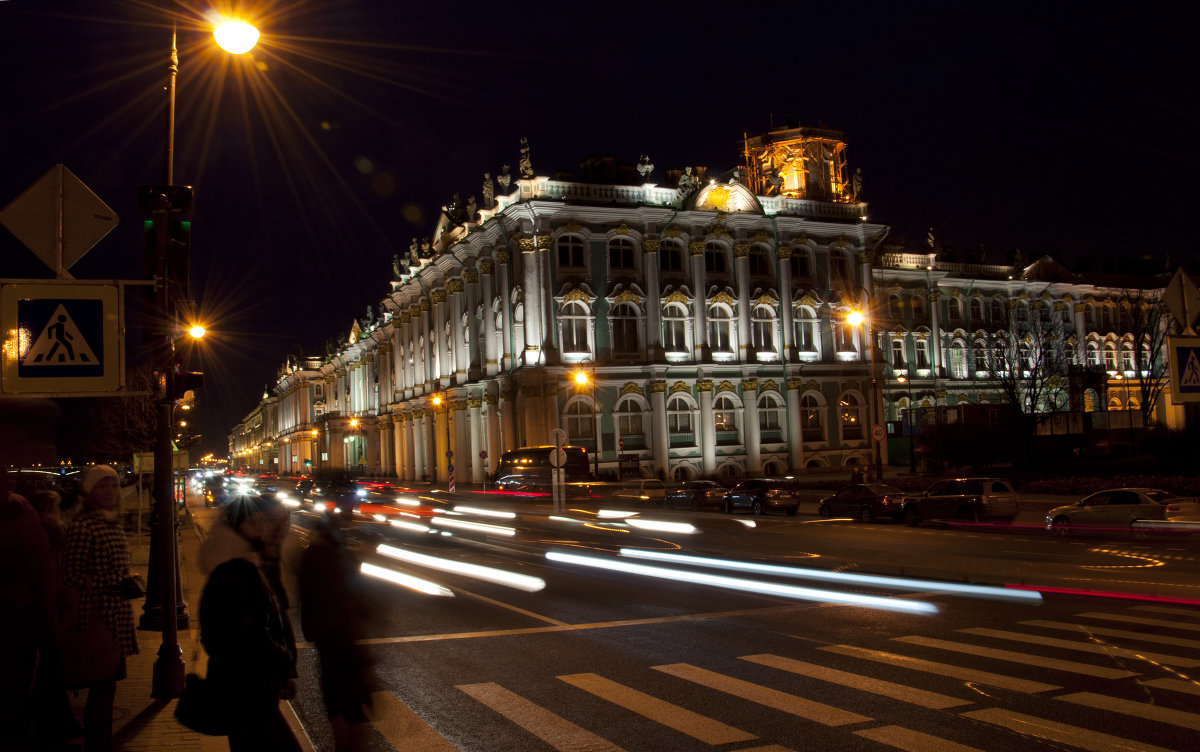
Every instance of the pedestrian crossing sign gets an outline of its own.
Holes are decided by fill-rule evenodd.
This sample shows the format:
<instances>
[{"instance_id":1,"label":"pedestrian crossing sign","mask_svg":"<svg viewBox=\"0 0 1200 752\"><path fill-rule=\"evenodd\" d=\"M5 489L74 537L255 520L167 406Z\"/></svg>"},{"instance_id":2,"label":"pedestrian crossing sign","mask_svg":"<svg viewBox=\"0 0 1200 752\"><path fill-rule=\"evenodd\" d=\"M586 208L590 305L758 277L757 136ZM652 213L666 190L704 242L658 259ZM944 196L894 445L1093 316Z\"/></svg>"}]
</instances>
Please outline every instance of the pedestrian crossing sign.
<instances>
[{"instance_id":1,"label":"pedestrian crossing sign","mask_svg":"<svg viewBox=\"0 0 1200 752\"><path fill-rule=\"evenodd\" d=\"M1200 337L1189 337L1180 336L1168 338L1168 345L1171 393L1173 401L1177 403L1200 402Z\"/></svg>"},{"instance_id":2,"label":"pedestrian crossing sign","mask_svg":"<svg viewBox=\"0 0 1200 752\"><path fill-rule=\"evenodd\" d=\"M117 285L76 282L36 283L19 282L0 286L0 314L4 337L0 377L4 393L56 395L117 391L121 384L121 366L119 289Z\"/></svg>"}]
</instances>

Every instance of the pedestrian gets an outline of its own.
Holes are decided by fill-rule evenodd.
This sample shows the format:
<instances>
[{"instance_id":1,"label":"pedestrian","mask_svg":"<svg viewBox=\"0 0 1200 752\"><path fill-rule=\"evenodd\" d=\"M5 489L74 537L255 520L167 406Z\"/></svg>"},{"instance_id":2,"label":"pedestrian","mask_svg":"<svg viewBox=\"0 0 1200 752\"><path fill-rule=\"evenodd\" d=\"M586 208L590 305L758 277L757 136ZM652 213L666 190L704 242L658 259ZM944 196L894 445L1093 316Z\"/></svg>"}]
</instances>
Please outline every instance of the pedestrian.
<instances>
[{"instance_id":1,"label":"pedestrian","mask_svg":"<svg viewBox=\"0 0 1200 752\"><path fill-rule=\"evenodd\" d=\"M343 495L338 497L338 507L326 511L316 528L313 539L301 557L299 580L300 588L301 626L305 637L315 644L319 658L322 696L333 732L336 752L354 752L363 749L365 725L371 701L370 659L366 649L358 642L366 637L367 618L359 563L346 544L345 529L350 524L357 496Z\"/></svg>"},{"instance_id":2,"label":"pedestrian","mask_svg":"<svg viewBox=\"0 0 1200 752\"><path fill-rule=\"evenodd\" d=\"M61 653L53 630L47 629L42 633L38 646L39 654L37 671L34 684L34 699L35 703L34 722L43 749L61 749L67 740L82 736L82 729L75 720L62 675ZM60 493L50 490L42 490L34 494L30 501L38 515L49 544L52 578L56 604L61 590L61 566L62 552L65 545L66 526L62 519Z\"/></svg>"},{"instance_id":3,"label":"pedestrian","mask_svg":"<svg viewBox=\"0 0 1200 752\"><path fill-rule=\"evenodd\" d=\"M265 539L272 526L257 496L244 495L236 498L225 507L221 520L214 526L199 555L201 568L210 574L201 597L201 640L209 657L207 679L225 699L231 714L229 740L231 752L242 750L299 750L299 746L279 708L279 700L295 673L296 648L287 619L263 570Z\"/></svg>"},{"instance_id":4,"label":"pedestrian","mask_svg":"<svg viewBox=\"0 0 1200 752\"><path fill-rule=\"evenodd\" d=\"M0 473L0 572L5 573L0 579L0 706L0 749L26 749L34 747L33 706L33 684L36 670L40 637L46 630L53 597L52 567L49 546L36 512L27 499L14 491L6 473Z\"/></svg>"},{"instance_id":5,"label":"pedestrian","mask_svg":"<svg viewBox=\"0 0 1200 752\"><path fill-rule=\"evenodd\" d=\"M119 478L115 470L108 465L95 465L86 472L82 486L84 496L81 509L68 528L62 556L62 581L64 588L75 588L83 592L83 600L94 599L95 611L102 619L114 639L120 657L116 671L109 677L89 686L84 713L84 739L87 752L107 752L112 746L112 715L117 681L126 677L126 657L138 653L131 602L122 592L121 582L131 576L130 550L118 516ZM80 612L86 615L88 603L82 602Z\"/></svg>"}]
</instances>

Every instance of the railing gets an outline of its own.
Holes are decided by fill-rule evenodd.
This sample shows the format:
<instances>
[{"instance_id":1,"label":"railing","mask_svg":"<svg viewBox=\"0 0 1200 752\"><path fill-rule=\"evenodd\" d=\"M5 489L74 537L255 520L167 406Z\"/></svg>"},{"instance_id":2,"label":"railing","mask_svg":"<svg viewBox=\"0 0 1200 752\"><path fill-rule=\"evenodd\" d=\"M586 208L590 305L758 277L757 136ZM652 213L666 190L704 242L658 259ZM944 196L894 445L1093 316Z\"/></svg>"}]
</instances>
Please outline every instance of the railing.
<instances>
[{"instance_id":1,"label":"railing","mask_svg":"<svg viewBox=\"0 0 1200 752\"><path fill-rule=\"evenodd\" d=\"M671 447L682 447L695 446L695 433L672 433L669 437L669 443Z\"/></svg>"}]
</instances>

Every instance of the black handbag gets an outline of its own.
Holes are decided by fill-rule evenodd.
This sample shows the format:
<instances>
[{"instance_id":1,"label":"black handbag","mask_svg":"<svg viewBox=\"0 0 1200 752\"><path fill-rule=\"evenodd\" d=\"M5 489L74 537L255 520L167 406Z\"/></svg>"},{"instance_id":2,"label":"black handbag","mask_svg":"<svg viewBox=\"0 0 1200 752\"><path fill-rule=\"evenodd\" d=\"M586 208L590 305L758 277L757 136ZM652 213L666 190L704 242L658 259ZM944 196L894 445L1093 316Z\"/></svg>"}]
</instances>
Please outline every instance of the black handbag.
<instances>
[{"instance_id":1,"label":"black handbag","mask_svg":"<svg viewBox=\"0 0 1200 752\"><path fill-rule=\"evenodd\" d=\"M185 687L176 705L174 713L175 717L183 726L205 735L218 736L228 735L232 724L228 708L221 707L218 693L213 683L193 673L187 673L185 680Z\"/></svg>"},{"instance_id":2,"label":"black handbag","mask_svg":"<svg viewBox=\"0 0 1200 752\"><path fill-rule=\"evenodd\" d=\"M128 600L138 599L146 596L146 585L140 574L133 574L123 578L120 583L120 592L122 597Z\"/></svg>"}]
</instances>

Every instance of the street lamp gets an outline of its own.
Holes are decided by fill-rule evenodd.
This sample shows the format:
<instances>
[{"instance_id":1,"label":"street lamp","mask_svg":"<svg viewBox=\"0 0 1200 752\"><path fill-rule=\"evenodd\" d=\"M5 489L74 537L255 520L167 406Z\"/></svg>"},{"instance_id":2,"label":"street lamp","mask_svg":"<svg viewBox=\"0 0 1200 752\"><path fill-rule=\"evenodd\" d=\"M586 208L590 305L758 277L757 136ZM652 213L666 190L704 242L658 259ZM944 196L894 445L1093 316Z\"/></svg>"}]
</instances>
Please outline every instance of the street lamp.
<instances>
[{"instance_id":1,"label":"street lamp","mask_svg":"<svg viewBox=\"0 0 1200 752\"><path fill-rule=\"evenodd\" d=\"M155 475L154 488L156 529L152 537L151 561L156 563L150 574L157 572L157 588L148 587L148 598L141 622L142 629L162 629L162 641L153 670L151 696L158 698L176 698L184 688L184 665L177 631L181 623L188 626L186 605L180 614L178 558L176 543L178 519L173 492L171 426L176 397L176 368L174 349L176 312L173 307L172 287L181 281L172 278L176 265L168 262L168 237L172 212L190 209L191 188L174 186L174 142L176 83L179 63L176 22L173 15L166 85L167 102L165 126L163 185L151 187L148 197L154 224L154 247L157 283L157 302L165 336L162 395L156 406L157 418L154 467ZM152 607L156 594L158 609Z\"/></svg>"},{"instance_id":2,"label":"street lamp","mask_svg":"<svg viewBox=\"0 0 1200 752\"><path fill-rule=\"evenodd\" d=\"M598 466L600 447L598 417L599 413L596 398L595 371L595 363L588 358L579 362L576 370L572 375L578 389L587 388L590 384L591 408L593 420L593 435L595 442L595 449L593 454L594 464L593 477L599 481Z\"/></svg>"},{"instance_id":3,"label":"street lamp","mask_svg":"<svg viewBox=\"0 0 1200 752\"><path fill-rule=\"evenodd\" d=\"M879 362L875 356L875 344L876 340L873 321L868 321L866 329L869 340L867 347L872 388L872 404L871 408L872 418L872 441L874 449L874 475L876 481L882 481L883 477L881 451L882 435L880 417L882 413L879 378L877 373ZM864 321L864 314L860 311L853 309L846 314L846 323L856 328L862 325ZM868 292L868 307L870 303L870 296Z\"/></svg>"}]
</instances>

